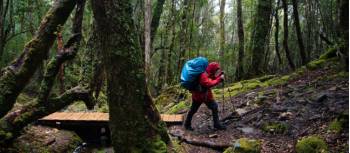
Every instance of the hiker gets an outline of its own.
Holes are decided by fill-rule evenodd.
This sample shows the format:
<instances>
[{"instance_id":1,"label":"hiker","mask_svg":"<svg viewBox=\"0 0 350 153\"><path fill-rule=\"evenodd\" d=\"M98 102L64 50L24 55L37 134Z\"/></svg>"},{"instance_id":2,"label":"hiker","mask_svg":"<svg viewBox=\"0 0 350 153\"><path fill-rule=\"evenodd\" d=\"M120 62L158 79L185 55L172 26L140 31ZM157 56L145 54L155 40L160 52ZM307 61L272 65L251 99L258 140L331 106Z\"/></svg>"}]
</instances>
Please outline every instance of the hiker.
<instances>
[{"instance_id":1,"label":"hiker","mask_svg":"<svg viewBox=\"0 0 350 153\"><path fill-rule=\"evenodd\" d=\"M224 75L222 71L220 69L220 65L216 62L212 62L206 67L205 71L200 74L197 83L197 87L189 91L192 93L192 102L191 107L187 115L184 126L186 130L194 130L191 126L191 121L193 116L198 110L202 103L203 103L212 111L214 126L215 129L222 130L226 129L226 127L219 123L218 106L217 102L214 100L212 92L210 88L211 88L217 85L221 82L224 81Z\"/></svg>"}]
</instances>

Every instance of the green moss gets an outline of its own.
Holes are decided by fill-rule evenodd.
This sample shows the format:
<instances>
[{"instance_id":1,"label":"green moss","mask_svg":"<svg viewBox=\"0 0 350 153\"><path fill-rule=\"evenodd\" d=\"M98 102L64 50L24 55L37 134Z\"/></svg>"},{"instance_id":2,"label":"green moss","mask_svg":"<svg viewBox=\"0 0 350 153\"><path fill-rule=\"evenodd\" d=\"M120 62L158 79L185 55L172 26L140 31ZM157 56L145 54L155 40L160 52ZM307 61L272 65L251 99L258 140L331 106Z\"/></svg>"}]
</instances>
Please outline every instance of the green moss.
<instances>
[{"instance_id":1,"label":"green moss","mask_svg":"<svg viewBox=\"0 0 350 153\"><path fill-rule=\"evenodd\" d=\"M179 112L180 111L190 108L190 104L191 106L190 102L182 101L179 102L179 103L173 106L167 111L165 112L168 114L175 114Z\"/></svg>"},{"instance_id":2,"label":"green moss","mask_svg":"<svg viewBox=\"0 0 350 153\"><path fill-rule=\"evenodd\" d=\"M0 140L5 140L10 139L12 137L12 133L3 131L4 130L0 130ZM0 142L1 144L1 141Z\"/></svg>"},{"instance_id":3,"label":"green moss","mask_svg":"<svg viewBox=\"0 0 350 153\"><path fill-rule=\"evenodd\" d=\"M159 136L156 136L156 137L150 140L151 141L146 141L149 143L145 144L145 148L144 148L143 152L152 153L165 153L167 152L167 148L165 142L163 142Z\"/></svg>"},{"instance_id":4,"label":"green moss","mask_svg":"<svg viewBox=\"0 0 350 153\"><path fill-rule=\"evenodd\" d=\"M330 124L328 128L329 131L333 132L338 133L343 129L342 126L342 122L337 119L336 119L334 120L333 120Z\"/></svg>"},{"instance_id":5,"label":"green moss","mask_svg":"<svg viewBox=\"0 0 350 153\"><path fill-rule=\"evenodd\" d=\"M182 153L186 152L184 149L184 148L180 143L178 140L174 139L173 141L172 139L172 144L171 151L174 153Z\"/></svg>"},{"instance_id":6,"label":"green moss","mask_svg":"<svg viewBox=\"0 0 350 153\"><path fill-rule=\"evenodd\" d=\"M174 85L176 86L171 86L163 90L162 91L160 95L156 98L154 100L155 104L157 108L160 112L166 112L171 111L168 109L174 109L173 107L177 107L179 106L174 106L169 108L167 107L169 104L178 102L179 100L184 101L191 101L191 93L186 90L180 87L180 85ZM178 98L183 97L180 99ZM181 103L180 101L179 103Z\"/></svg>"},{"instance_id":7,"label":"green moss","mask_svg":"<svg viewBox=\"0 0 350 153\"><path fill-rule=\"evenodd\" d=\"M263 124L262 129L265 132L269 133L273 133L282 134L286 132L288 127L286 124L282 123L274 122L269 122L271 123L267 123Z\"/></svg>"},{"instance_id":8,"label":"green moss","mask_svg":"<svg viewBox=\"0 0 350 153\"><path fill-rule=\"evenodd\" d=\"M305 137L298 141L296 145L296 152L299 153L326 153L328 152L328 148L326 143L320 137L316 136L308 136L310 137Z\"/></svg>"},{"instance_id":9,"label":"green moss","mask_svg":"<svg viewBox=\"0 0 350 153\"><path fill-rule=\"evenodd\" d=\"M232 147L227 148L224 152L225 153L259 153L260 151L261 146L261 142L258 140L251 139L245 138L241 138L235 142L234 148Z\"/></svg>"},{"instance_id":10,"label":"green moss","mask_svg":"<svg viewBox=\"0 0 350 153\"><path fill-rule=\"evenodd\" d=\"M277 85L281 85L287 83L292 77L288 75L287 75L280 77L276 77L269 80L265 82L264 82L263 86L265 87Z\"/></svg>"},{"instance_id":11,"label":"green moss","mask_svg":"<svg viewBox=\"0 0 350 153\"><path fill-rule=\"evenodd\" d=\"M328 129L329 132L340 133L343 129L347 129L348 124L349 122L348 118L348 114L346 113L342 113L344 114L341 114L336 118L329 124Z\"/></svg>"},{"instance_id":12,"label":"green moss","mask_svg":"<svg viewBox=\"0 0 350 153\"><path fill-rule=\"evenodd\" d=\"M311 62L306 65L307 68L311 70L314 70L321 67L324 63L326 63L327 60L325 59L318 59L320 60L316 60Z\"/></svg>"},{"instance_id":13,"label":"green moss","mask_svg":"<svg viewBox=\"0 0 350 153\"><path fill-rule=\"evenodd\" d=\"M320 59L329 59L333 57L334 57L338 56L336 55L337 51L337 47L332 47L328 49L328 51L320 56Z\"/></svg>"}]
</instances>

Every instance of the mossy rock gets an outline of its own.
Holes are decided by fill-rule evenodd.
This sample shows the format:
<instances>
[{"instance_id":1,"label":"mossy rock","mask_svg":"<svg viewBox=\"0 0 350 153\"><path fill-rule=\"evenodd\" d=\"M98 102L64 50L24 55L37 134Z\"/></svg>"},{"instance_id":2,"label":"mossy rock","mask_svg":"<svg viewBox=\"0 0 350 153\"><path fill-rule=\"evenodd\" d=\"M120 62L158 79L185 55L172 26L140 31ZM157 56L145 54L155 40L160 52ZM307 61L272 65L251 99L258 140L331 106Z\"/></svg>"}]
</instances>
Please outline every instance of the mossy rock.
<instances>
[{"instance_id":1,"label":"mossy rock","mask_svg":"<svg viewBox=\"0 0 350 153\"><path fill-rule=\"evenodd\" d=\"M245 138L240 138L235 142L234 147L230 147L225 150L224 153L260 153L261 145L261 144L260 140L251 139Z\"/></svg>"},{"instance_id":2,"label":"mossy rock","mask_svg":"<svg viewBox=\"0 0 350 153\"><path fill-rule=\"evenodd\" d=\"M271 123L267 123L263 124L262 129L264 132L271 133L282 134L286 133L286 132L288 128L289 127L285 124L283 123L273 122L269 122Z\"/></svg>"},{"instance_id":3,"label":"mossy rock","mask_svg":"<svg viewBox=\"0 0 350 153\"><path fill-rule=\"evenodd\" d=\"M320 137L316 136L307 136L309 137L305 137L298 141L296 145L296 152L299 153L328 153L328 148L326 143Z\"/></svg>"},{"instance_id":4,"label":"mossy rock","mask_svg":"<svg viewBox=\"0 0 350 153\"><path fill-rule=\"evenodd\" d=\"M157 108L160 112L170 112L168 111L175 113L178 111L173 109L178 109L183 106L182 101L186 101L190 103L191 99L191 94L186 90L180 87L180 85L174 85L176 86L171 86L167 88L162 90L160 95L156 98L155 97L154 102ZM171 103L178 103L176 105L169 108L165 107ZM175 106L178 105L180 106ZM175 107L177 108L172 108Z\"/></svg>"},{"instance_id":5,"label":"mossy rock","mask_svg":"<svg viewBox=\"0 0 350 153\"><path fill-rule=\"evenodd\" d=\"M336 47L332 47L328 49L325 53L320 56L320 59L329 59L337 56L337 47L335 46Z\"/></svg>"}]
</instances>

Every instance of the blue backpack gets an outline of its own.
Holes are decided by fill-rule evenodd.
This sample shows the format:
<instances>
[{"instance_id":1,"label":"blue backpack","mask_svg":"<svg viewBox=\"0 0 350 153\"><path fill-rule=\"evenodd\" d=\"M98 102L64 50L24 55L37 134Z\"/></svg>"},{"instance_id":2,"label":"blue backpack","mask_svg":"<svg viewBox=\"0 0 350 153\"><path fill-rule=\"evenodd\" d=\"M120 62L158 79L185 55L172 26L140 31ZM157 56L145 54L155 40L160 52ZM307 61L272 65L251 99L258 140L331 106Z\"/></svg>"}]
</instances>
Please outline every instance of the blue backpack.
<instances>
[{"instance_id":1,"label":"blue backpack","mask_svg":"<svg viewBox=\"0 0 350 153\"><path fill-rule=\"evenodd\" d=\"M186 62L183 67L182 70L181 74L181 78L180 82L182 87L189 90L195 90L198 85L198 81L199 75L205 71L208 65L208 61L206 58L202 57L197 57Z\"/></svg>"}]
</instances>

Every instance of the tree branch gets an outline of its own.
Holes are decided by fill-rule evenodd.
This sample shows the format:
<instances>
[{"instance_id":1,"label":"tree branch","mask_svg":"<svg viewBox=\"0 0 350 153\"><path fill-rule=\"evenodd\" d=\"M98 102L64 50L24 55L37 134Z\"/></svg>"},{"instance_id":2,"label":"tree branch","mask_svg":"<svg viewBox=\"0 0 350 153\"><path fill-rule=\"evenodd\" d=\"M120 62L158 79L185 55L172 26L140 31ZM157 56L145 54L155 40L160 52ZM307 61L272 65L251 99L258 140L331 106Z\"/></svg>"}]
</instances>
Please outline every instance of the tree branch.
<instances>
[{"instance_id":1,"label":"tree branch","mask_svg":"<svg viewBox=\"0 0 350 153\"><path fill-rule=\"evenodd\" d=\"M42 21L41 24L34 37L25 47L21 55L9 66L1 71L8 71L3 73L4 75L0 76L0 117L2 117L11 109L17 98L19 94L28 83L38 68L40 64L43 60L47 58L48 53L55 39L55 33L58 27L63 25L76 4L76 0L57 0L52 6Z\"/></svg>"},{"instance_id":2,"label":"tree branch","mask_svg":"<svg viewBox=\"0 0 350 153\"><path fill-rule=\"evenodd\" d=\"M79 86L78 86L66 91L66 92L61 95L57 97L53 98L49 98L47 102L43 103L39 103L39 99L36 99L30 103L30 104L8 114L0 120L0 149L1 145L5 145L10 142L15 138L18 137L23 128L27 125L43 117L60 110L76 101L84 101L88 107L91 106L92 101L92 97L89 91Z\"/></svg>"}]
</instances>

